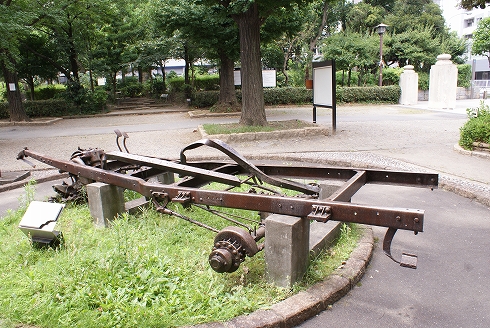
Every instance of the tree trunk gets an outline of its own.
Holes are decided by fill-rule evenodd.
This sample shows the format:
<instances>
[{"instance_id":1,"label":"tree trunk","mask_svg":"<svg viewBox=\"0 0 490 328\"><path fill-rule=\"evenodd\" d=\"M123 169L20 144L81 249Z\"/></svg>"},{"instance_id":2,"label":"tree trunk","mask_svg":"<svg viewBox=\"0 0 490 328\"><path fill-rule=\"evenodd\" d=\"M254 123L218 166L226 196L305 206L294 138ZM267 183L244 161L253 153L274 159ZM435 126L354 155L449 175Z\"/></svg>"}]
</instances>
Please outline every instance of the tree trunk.
<instances>
[{"instance_id":1,"label":"tree trunk","mask_svg":"<svg viewBox=\"0 0 490 328\"><path fill-rule=\"evenodd\" d=\"M33 76L29 76L26 80L27 84L29 85L30 93L30 100L33 101L35 100L35 96L34 92L35 92L34 78Z\"/></svg>"},{"instance_id":2,"label":"tree trunk","mask_svg":"<svg viewBox=\"0 0 490 328\"><path fill-rule=\"evenodd\" d=\"M233 17L239 27L240 43L241 76L242 94L242 109L241 113L240 124L259 126L263 126L267 125L267 121L265 113L263 88L262 77L262 71L260 49L260 20L257 3L253 2L250 6L248 10Z\"/></svg>"},{"instance_id":3,"label":"tree trunk","mask_svg":"<svg viewBox=\"0 0 490 328\"><path fill-rule=\"evenodd\" d=\"M9 106L9 114L11 122L27 121L29 120L25 111L22 101L21 94L19 88L18 77L16 72L12 72L2 61L1 65L3 74L7 88L7 99Z\"/></svg>"},{"instance_id":4,"label":"tree trunk","mask_svg":"<svg viewBox=\"0 0 490 328\"><path fill-rule=\"evenodd\" d=\"M220 81L219 104L232 106L236 106L238 102L236 96L235 88L234 83L234 61L225 54L220 52L220 61L221 65L220 76L219 75Z\"/></svg>"}]
</instances>

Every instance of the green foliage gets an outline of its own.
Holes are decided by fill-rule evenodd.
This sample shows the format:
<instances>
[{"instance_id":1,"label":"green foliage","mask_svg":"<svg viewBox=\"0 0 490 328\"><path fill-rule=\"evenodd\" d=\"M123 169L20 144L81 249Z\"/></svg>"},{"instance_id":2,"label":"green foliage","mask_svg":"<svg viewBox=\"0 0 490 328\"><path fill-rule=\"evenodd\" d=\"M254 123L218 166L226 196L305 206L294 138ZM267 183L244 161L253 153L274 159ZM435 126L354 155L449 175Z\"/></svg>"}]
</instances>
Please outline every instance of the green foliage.
<instances>
[{"instance_id":1,"label":"green foliage","mask_svg":"<svg viewBox=\"0 0 490 328\"><path fill-rule=\"evenodd\" d=\"M46 100L55 98L60 95L67 90L64 85L61 85L56 85L42 86L37 86L34 91L34 99L37 100ZM30 98L29 91L26 97Z\"/></svg>"},{"instance_id":2,"label":"green foliage","mask_svg":"<svg viewBox=\"0 0 490 328\"><path fill-rule=\"evenodd\" d=\"M377 86L369 87L351 87L337 88L337 101L343 103L352 103L375 102L379 102L398 103L401 93L400 87L397 84L392 86L385 86L381 87Z\"/></svg>"},{"instance_id":3,"label":"green foliage","mask_svg":"<svg viewBox=\"0 0 490 328\"><path fill-rule=\"evenodd\" d=\"M251 126L243 125L238 123L218 124L204 124L203 127L206 132L210 135L221 134L246 133L266 132L286 130L293 129L301 129L307 127L314 127L315 124L299 120L290 120L286 121L277 121L269 122L267 126Z\"/></svg>"},{"instance_id":4,"label":"green foliage","mask_svg":"<svg viewBox=\"0 0 490 328\"><path fill-rule=\"evenodd\" d=\"M24 107L28 117L32 118L41 117L58 117L75 115L79 114L79 109L71 102L69 102L64 99L50 99L48 100L44 100L28 101L24 102ZM0 103L0 119L9 119L9 112L8 103Z\"/></svg>"},{"instance_id":5,"label":"green foliage","mask_svg":"<svg viewBox=\"0 0 490 328\"><path fill-rule=\"evenodd\" d=\"M457 85L460 87L469 88L471 85L471 80L472 68L470 64L460 64L462 65L457 65L458 71L458 76Z\"/></svg>"},{"instance_id":6,"label":"green foliage","mask_svg":"<svg viewBox=\"0 0 490 328\"><path fill-rule=\"evenodd\" d=\"M121 93L123 97L130 97L130 98L142 96L142 95L144 88L142 84L139 81L137 77L125 77L125 79L121 80L118 81L118 89Z\"/></svg>"},{"instance_id":7,"label":"green foliage","mask_svg":"<svg viewBox=\"0 0 490 328\"><path fill-rule=\"evenodd\" d=\"M477 28L473 34L473 39L472 46L471 50L473 55L480 55L490 57L490 16L481 20L478 24Z\"/></svg>"},{"instance_id":8,"label":"green foliage","mask_svg":"<svg viewBox=\"0 0 490 328\"><path fill-rule=\"evenodd\" d=\"M430 76L428 72L418 72L418 78L419 90L429 90L429 84Z\"/></svg>"},{"instance_id":9,"label":"green foliage","mask_svg":"<svg viewBox=\"0 0 490 328\"><path fill-rule=\"evenodd\" d=\"M157 76L147 81L145 85L145 89L150 96L158 98L161 96L159 95L166 93L167 89L163 77L160 75Z\"/></svg>"},{"instance_id":10,"label":"green foliage","mask_svg":"<svg viewBox=\"0 0 490 328\"><path fill-rule=\"evenodd\" d=\"M388 68L384 68L382 73L383 85L397 85L399 84L400 76L403 72L403 68L394 68L386 67Z\"/></svg>"},{"instance_id":11,"label":"green foliage","mask_svg":"<svg viewBox=\"0 0 490 328\"><path fill-rule=\"evenodd\" d=\"M425 28L412 28L405 31L386 38L384 42L388 48L386 51L385 56L387 61L402 63L404 65L407 63L414 66L416 70L429 71L432 64L435 64L437 56L440 54L440 43L439 39L433 37L433 28L429 27Z\"/></svg>"},{"instance_id":12,"label":"green foliage","mask_svg":"<svg viewBox=\"0 0 490 328\"><path fill-rule=\"evenodd\" d=\"M195 90L202 91L219 90L219 75L197 75L192 82ZM184 77L180 77L167 77L167 81L169 88L170 92L184 92L186 88L188 88L185 84Z\"/></svg>"},{"instance_id":13,"label":"green foliage","mask_svg":"<svg viewBox=\"0 0 490 328\"><path fill-rule=\"evenodd\" d=\"M490 144L490 107L482 100L479 107L474 109L470 108L467 109L469 120L465 124L460 130L460 138L459 143L461 147L468 150L472 150L474 146L473 145L474 142L480 142Z\"/></svg>"},{"instance_id":14,"label":"green foliage","mask_svg":"<svg viewBox=\"0 0 490 328\"><path fill-rule=\"evenodd\" d=\"M219 98L219 92L217 91L199 91L201 92L197 92L193 93L192 98L192 106L199 108L210 107L217 103Z\"/></svg>"},{"instance_id":15,"label":"green foliage","mask_svg":"<svg viewBox=\"0 0 490 328\"><path fill-rule=\"evenodd\" d=\"M57 229L63 231L64 241L60 249L33 249L27 237L17 228L32 195L30 191L20 210L9 214L0 220L0 238L10 241L3 245L0 260L1 270L0 300L1 322L17 326L21 323L43 327L52 327L54 322L59 327L168 327L183 326L213 321L222 321L266 307L304 289L328 275L345 261L356 244L359 234L355 227L343 227L338 243L312 261L305 280L299 283L292 289L279 288L267 283L264 274L264 257L262 253L246 260L236 272L229 274L218 274L209 267L208 257L215 234L177 218L159 214L153 210L146 210L137 217L125 214L116 219L108 229L95 229L87 205L67 205L58 221ZM218 227L228 224L222 220L214 217L199 209L183 209L180 205L170 204L170 209L201 220ZM230 209L233 213L252 218L254 213Z\"/></svg>"},{"instance_id":16,"label":"green foliage","mask_svg":"<svg viewBox=\"0 0 490 328\"><path fill-rule=\"evenodd\" d=\"M284 87L286 88L264 88L264 101L266 105L271 105L294 104L304 104L311 103L312 99L312 95L311 91L303 88Z\"/></svg>"}]
</instances>

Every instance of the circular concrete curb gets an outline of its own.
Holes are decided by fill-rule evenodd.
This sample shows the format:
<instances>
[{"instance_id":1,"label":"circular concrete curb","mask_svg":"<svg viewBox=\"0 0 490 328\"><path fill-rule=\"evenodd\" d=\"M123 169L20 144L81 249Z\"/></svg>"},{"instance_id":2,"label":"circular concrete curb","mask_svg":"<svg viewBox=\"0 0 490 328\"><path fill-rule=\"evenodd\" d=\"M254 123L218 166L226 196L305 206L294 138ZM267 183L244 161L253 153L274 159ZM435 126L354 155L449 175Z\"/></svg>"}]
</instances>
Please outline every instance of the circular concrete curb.
<instances>
[{"instance_id":1,"label":"circular concrete curb","mask_svg":"<svg viewBox=\"0 0 490 328\"><path fill-rule=\"evenodd\" d=\"M479 151L471 151L463 149L459 144L455 144L453 148L454 148L454 150L460 153L465 155L478 157L483 158L490 159L490 153L487 153Z\"/></svg>"},{"instance_id":2,"label":"circular concrete curb","mask_svg":"<svg viewBox=\"0 0 490 328\"><path fill-rule=\"evenodd\" d=\"M54 118L49 118L33 119L32 121L26 122L16 122L4 121L0 121L0 127L15 126L40 126L49 125L57 122L63 119L64 118L56 117Z\"/></svg>"},{"instance_id":3,"label":"circular concrete curb","mask_svg":"<svg viewBox=\"0 0 490 328\"><path fill-rule=\"evenodd\" d=\"M351 254L349 259L341 266L334 271L329 277L307 289L284 300L271 306L269 309L259 310L247 315L242 315L223 323L217 322L192 326L190 327L199 328L254 328L277 327L285 328L290 327L294 327L325 310L331 305L340 299L350 291L362 278L371 259L374 246L374 239L372 229L366 226L360 225L363 232L357 246Z\"/></svg>"},{"instance_id":4,"label":"circular concrete curb","mask_svg":"<svg viewBox=\"0 0 490 328\"><path fill-rule=\"evenodd\" d=\"M306 127L298 129L280 130L268 132L256 132L242 133L222 134L208 135L205 131L202 125L198 125L198 130L200 134L203 139L218 139L226 143L231 142L244 142L258 140L280 139L283 138L293 138L314 136L318 136L322 135L326 136L330 134L330 130L328 128L320 126L316 127Z\"/></svg>"}]
</instances>

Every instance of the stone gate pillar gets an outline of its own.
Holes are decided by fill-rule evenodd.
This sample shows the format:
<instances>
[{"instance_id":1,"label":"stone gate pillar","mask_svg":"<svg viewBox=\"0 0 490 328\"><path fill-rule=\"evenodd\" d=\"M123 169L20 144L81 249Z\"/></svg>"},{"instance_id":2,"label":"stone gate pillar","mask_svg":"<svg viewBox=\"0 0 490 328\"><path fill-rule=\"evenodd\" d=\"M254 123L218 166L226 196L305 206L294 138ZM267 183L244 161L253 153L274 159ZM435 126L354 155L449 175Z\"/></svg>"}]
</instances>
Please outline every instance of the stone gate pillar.
<instances>
[{"instance_id":1,"label":"stone gate pillar","mask_svg":"<svg viewBox=\"0 0 490 328\"><path fill-rule=\"evenodd\" d=\"M456 65L450 61L451 55L447 54L442 54L437 57L436 65L431 65L429 85L429 102L428 107L431 109L454 109L456 105L457 83L458 70Z\"/></svg>"},{"instance_id":2,"label":"stone gate pillar","mask_svg":"<svg viewBox=\"0 0 490 328\"><path fill-rule=\"evenodd\" d=\"M418 74L414 70L414 66L410 65L406 65L403 72L400 76L399 84L401 89L401 94L399 103L403 105L413 105L417 104L418 100Z\"/></svg>"}]
</instances>

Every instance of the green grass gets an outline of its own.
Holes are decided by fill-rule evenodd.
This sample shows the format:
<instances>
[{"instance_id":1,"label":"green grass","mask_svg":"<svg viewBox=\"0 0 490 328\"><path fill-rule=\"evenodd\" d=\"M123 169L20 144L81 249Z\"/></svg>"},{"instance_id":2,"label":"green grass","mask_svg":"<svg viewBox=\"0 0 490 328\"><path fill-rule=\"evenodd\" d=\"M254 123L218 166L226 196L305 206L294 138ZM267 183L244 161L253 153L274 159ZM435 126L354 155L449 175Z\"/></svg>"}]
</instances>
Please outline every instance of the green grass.
<instances>
[{"instance_id":1,"label":"green grass","mask_svg":"<svg viewBox=\"0 0 490 328\"><path fill-rule=\"evenodd\" d=\"M124 215L115 221L110 229L95 229L87 205L68 205L60 217L57 229L62 231L65 239L61 248L40 250L32 247L28 239L17 227L32 196L32 191L28 188L21 210L8 213L0 222L0 238L4 241L0 253L0 279L0 324L4 327L16 327L20 323L44 327L170 327L215 321L221 321L262 308L266 308L324 278L348 258L357 241L359 233L356 228L344 227L339 243L316 258L312 260L306 278L291 289L279 288L266 282L264 276L264 260L262 252L246 260L236 272L229 274L218 274L209 267L207 260L211 250L214 233L191 224L180 219L160 214L150 209L137 216ZM186 210L177 206L172 209L214 225L223 227L227 225L223 220L207 216L199 209ZM237 211L244 215L257 215L249 212Z\"/></svg>"},{"instance_id":2,"label":"green grass","mask_svg":"<svg viewBox=\"0 0 490 328\"><path fill-rule=\"evenodd\" d=\"M211 135L220 134L244 133L267 132L282 130L293 129L300 129L300 128L316 126L314 124L299 120L290 120L286 121L276 121L268 122L268 126L250 126L242 125L238 123L220 124L204 124L203 127L207 134Z\"/></svg>"}]
</instances>

